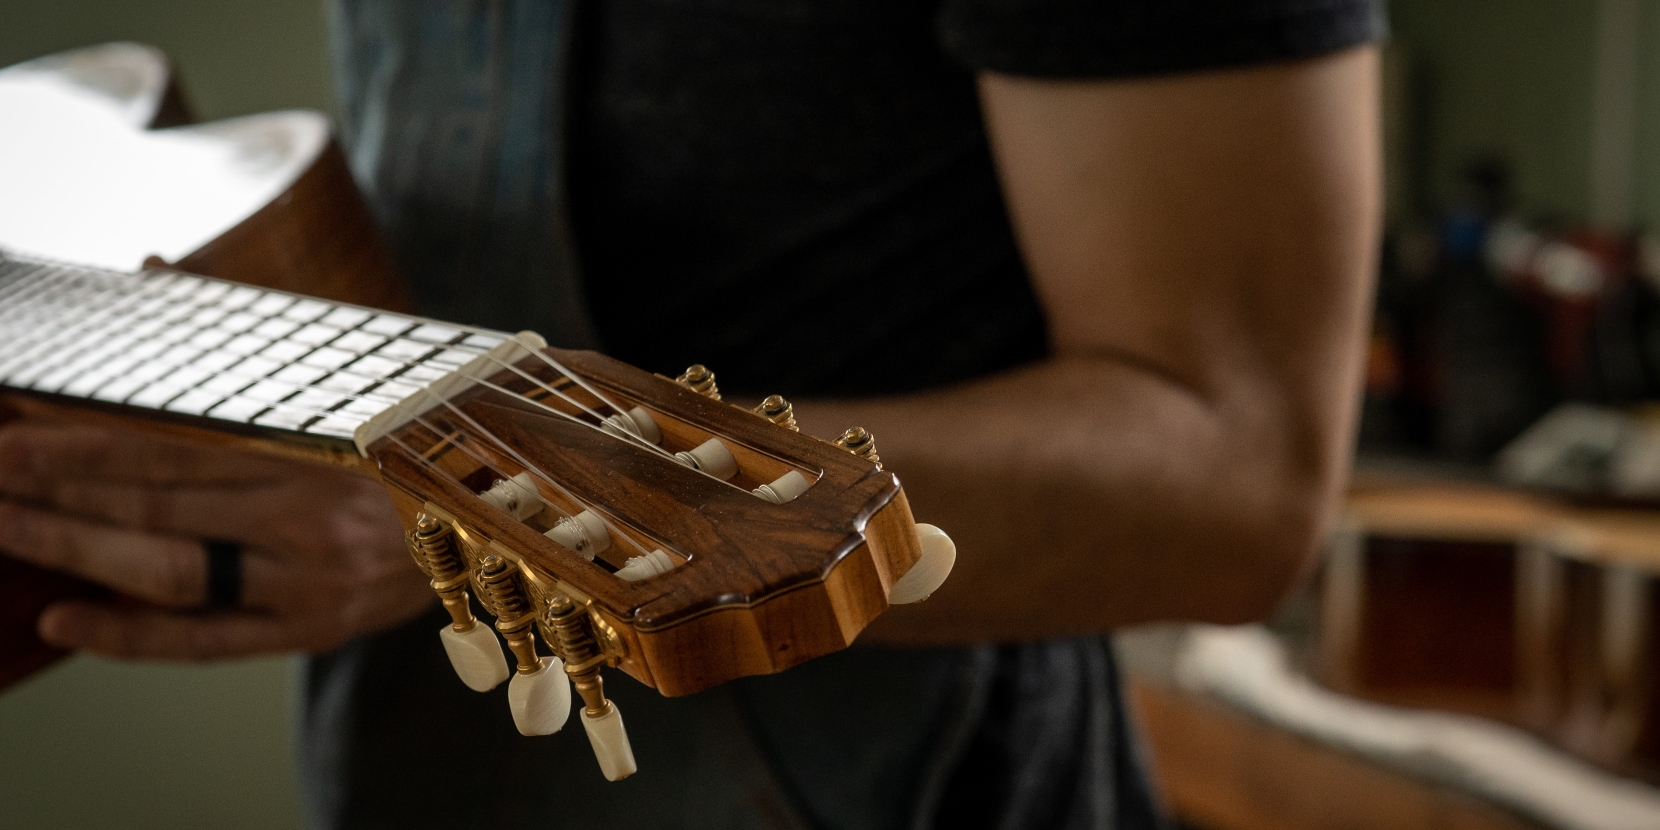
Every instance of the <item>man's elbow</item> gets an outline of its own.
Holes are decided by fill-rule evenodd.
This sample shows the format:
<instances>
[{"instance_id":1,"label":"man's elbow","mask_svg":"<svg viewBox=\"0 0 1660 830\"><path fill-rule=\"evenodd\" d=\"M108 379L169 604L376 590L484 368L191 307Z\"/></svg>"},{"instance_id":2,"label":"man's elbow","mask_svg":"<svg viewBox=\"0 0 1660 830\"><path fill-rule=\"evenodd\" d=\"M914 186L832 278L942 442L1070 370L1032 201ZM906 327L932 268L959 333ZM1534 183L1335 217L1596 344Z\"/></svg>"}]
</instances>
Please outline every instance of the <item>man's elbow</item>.
<instances>
[{"instance_id":1,"label":"man's elbow","mask_svg":"<svg viewBox=\"0 0 1660 830\"><path fill-rule=\"evenodd\" d=\"M1234 585L1214 597L1218 600L1203 616L1207 621L1231 625L1262 621L1273 615L1289 595L1306 579L1325 550L1337 511L1335 478L1340 474L1334 471L1297 486L1283 488L1273 502L1243 520L1236 548L1230 553L1236 565L1230 569Z\"/></svg>"}]
</instances>

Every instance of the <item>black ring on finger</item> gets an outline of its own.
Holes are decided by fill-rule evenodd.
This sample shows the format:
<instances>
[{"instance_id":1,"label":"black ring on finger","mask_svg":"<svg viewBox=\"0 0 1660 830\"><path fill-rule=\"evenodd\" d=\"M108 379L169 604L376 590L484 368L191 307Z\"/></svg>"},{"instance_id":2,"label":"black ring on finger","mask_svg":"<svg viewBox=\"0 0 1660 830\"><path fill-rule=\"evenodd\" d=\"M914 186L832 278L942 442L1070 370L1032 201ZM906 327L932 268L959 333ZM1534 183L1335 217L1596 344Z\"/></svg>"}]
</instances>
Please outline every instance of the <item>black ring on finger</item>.
<instances>
[{"instance_id":1,"label":"black ring on finger","mask_svg":"<svg viewBox=\"0 0 1660 830\"><path fill-rule=\"evenodd\" d=\"M205 608L216 610L236 609L242 605L242 573L243 546L239 543L220 540L203 540L207 569L207 594Z\"/></svg>"}]
</instances>

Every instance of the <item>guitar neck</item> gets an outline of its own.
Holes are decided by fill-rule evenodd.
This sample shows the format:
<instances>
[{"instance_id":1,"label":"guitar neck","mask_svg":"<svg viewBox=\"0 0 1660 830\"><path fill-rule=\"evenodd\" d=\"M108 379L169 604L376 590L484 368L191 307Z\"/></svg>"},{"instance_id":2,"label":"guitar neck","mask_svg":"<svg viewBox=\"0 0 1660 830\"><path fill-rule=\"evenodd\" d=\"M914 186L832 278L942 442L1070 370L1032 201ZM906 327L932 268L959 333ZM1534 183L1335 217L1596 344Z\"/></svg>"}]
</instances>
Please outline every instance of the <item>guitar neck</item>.
<instances>
[{"instance_id":1,"label":"guitar neck","mask_svg":"<svg viewBox=\"0 0 1660 830\"><path fill-rule=\"evenodd\" d=\"M161 269L126 273L0 255L0 391L15 391L68 403L357 455L352 434L362 424L506 339L507 335Z\"/></svg>"}]
</instances>

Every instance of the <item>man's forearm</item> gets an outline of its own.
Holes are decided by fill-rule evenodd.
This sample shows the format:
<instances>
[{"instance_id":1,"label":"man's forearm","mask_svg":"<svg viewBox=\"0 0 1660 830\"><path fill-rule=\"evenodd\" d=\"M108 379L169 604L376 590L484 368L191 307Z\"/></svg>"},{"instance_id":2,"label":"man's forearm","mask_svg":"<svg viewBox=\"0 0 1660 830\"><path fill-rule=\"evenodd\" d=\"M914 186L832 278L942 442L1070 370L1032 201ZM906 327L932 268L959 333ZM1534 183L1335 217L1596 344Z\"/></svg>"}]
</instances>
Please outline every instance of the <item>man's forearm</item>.
<instances>
[{"instance_id":1,"label":"man's forearm","mask_svg":"<svg viewBox=\"0 0 1660 830\"><path fill-rule=\"evenodd\" d=\"M945 586L925 603L892 609L864 636L867 641L930 643L1021 640L1093 632L1155 619L1245 620L1267 613L1308 561L1344 471L1347 429L1338 436L1249 402L1207 401L1176 382L1114 358L1060 358L944 390L878 400L805 402L795 410L806 432L828 437L855 423L873 432L886 467L900 476L917 518L947 529L959 546L957 567Z\"/></svg>"}]
</instances>

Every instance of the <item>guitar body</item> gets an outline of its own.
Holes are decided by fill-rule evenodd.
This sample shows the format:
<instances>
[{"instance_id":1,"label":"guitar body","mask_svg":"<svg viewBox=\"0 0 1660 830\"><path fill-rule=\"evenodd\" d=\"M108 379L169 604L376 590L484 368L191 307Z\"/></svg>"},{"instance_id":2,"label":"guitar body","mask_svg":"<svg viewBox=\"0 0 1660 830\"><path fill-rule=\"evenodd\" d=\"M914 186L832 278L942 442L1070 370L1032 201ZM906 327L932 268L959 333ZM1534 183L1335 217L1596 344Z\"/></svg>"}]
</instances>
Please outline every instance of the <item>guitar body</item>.
<instances>
[{"instance_id":1,"label":"guitar body","mask_svg":"<svg viewBox=\"0 0 1660 830\"><path fill-rule=\"evenodd\" d=\"M299 175L279 185L280 195L248 215L222 217L229 228L169 265L179 270L372 307L403 311L410 306L409 295L336 142L330 136L308 158L295 160ZM124 98L110 100L110 108L139 114L145 127L188 129L189 110L163 56L154 50L127 44L112 44L43 58L6 71L29 70L44 82L129 92ZM64 657L64 653L43 643L35 633L35 621L48 604L67 598L107 596L107 590L0 555L0 581L8 598L0 608L0 690ZM59 407L56 416L66 421L91 421L122 428L162 431L199 441L248 444L220 433L176 427L74 407ZM327 129L322 115L281 112L239 132L250 143L275 132ZM0 422L16 415L4 391L0 391ZM84 233L93 238L103 229L87 226ZM262 449L282 451L286 448L265 444Z\"/></svg>"}]
</instances>

